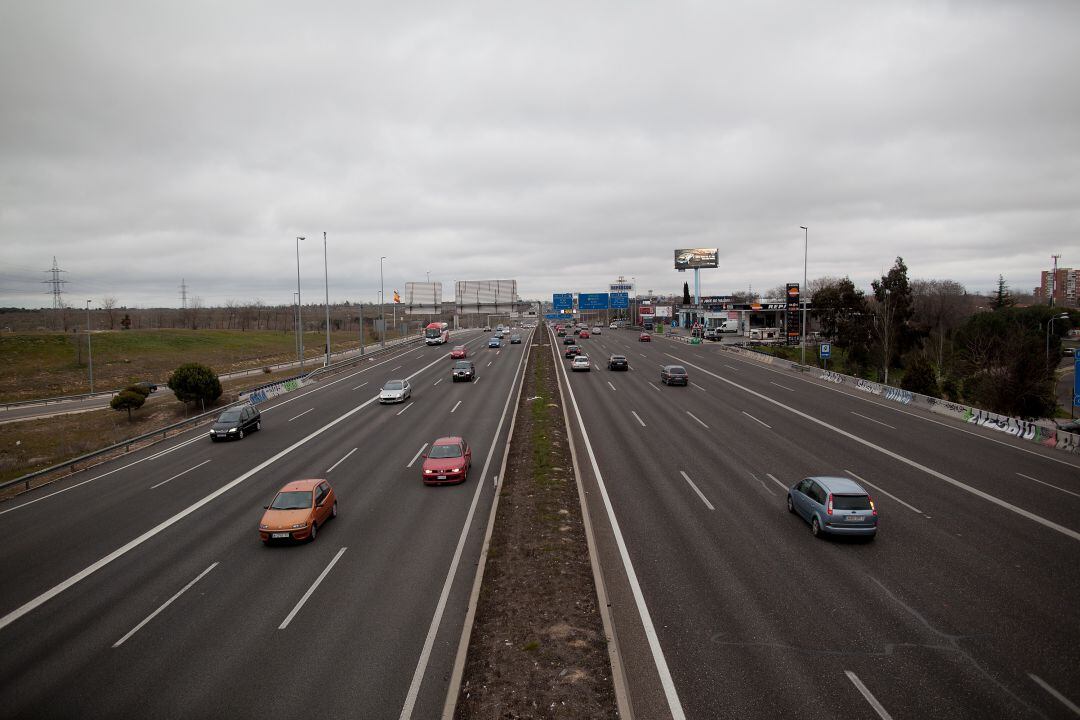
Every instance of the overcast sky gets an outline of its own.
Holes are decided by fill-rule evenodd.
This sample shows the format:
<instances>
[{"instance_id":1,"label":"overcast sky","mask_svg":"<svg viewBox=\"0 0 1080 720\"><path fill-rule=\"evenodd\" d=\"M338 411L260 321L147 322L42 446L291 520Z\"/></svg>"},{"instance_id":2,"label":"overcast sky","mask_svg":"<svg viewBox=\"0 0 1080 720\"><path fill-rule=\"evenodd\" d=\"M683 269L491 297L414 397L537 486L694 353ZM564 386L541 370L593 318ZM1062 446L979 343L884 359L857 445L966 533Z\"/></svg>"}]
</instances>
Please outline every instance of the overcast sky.
<instances>
[{"instance_id":1,"label":"overcast sky","mask_svg":"<svg viewBox=\"0 0 1080 720\"><path fill-rule=\"evenodd\" d=\"M912 278L953 279L978 292L994 288L1000 273L1016 291L1030 292L1057 252L1062 266L1080 267L1080 2L804 2L495 1L491 2L67 2L7 0L0 5L0 306L50 307L46 272L56 256L72 306L111 295L126 306L179 306L181 279L207 306L258 298L269 304L289 304L297 281L295 236L302 235L300 273L305 298L322 299L324 230L328 235L330 300L376 300L383 254L386 293L432 274L450 300L456 280L516 279L522 297L549 297L552 292L603 291L619 275L636 278L639 291L678 292L694 275L673 270L674 248L717 247L721 268L701 272L702 294L769 288L803 279L803 225L809 226L809 277L848 275L863 288L902 255Z\"/></svg>"}]
</instances>

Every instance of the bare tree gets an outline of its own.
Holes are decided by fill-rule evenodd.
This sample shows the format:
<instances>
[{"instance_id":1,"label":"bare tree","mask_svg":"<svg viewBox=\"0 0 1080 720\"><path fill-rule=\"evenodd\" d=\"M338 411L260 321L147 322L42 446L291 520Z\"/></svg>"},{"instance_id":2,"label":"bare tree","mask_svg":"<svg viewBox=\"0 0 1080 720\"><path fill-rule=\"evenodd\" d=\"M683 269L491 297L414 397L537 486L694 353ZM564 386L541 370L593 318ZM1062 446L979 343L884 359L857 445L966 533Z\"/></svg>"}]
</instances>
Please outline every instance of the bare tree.
<instances>
[{"instance_id":1,"label":"bare tree","mask_svg":"<svg viewBox=\"0 0 1080 720\"><path fill-rule=\"evenodd\" d=\"M913 321L926 330L932 340L936 340L938 372L944 374L944 342L947 336L951 340L956 330L965 318L971 314L969 298L964 286L954 280L913 280L911 286L913 305Z\"/></svg>"},{"instance_id":2,"label":"bare tree","mask_svg":"<svg viewBox=\"0 0 1080 720\"><path fill-rule=\"evenodd\" d=\"M106 312L109 324L109 330L115 330L115 309L117 302L115 296L105 296L101 298L101 303L102 307Z\"/></svg>"}]
</instances>

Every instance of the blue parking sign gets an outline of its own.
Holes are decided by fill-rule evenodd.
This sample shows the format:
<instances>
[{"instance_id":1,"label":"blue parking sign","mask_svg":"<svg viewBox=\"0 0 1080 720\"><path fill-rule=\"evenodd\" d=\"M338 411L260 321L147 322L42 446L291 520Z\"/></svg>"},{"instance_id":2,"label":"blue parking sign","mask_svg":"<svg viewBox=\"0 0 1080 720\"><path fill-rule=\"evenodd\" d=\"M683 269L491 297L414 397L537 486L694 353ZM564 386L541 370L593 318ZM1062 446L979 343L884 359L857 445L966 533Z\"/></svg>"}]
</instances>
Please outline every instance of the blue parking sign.
<instances>
[{"instance_id":1,"label":"blue parking sign","mask_svg":"<svg viewBox=\"0 0 1080 720\"><path fill-rule=\"evenodd\" d=\"M831 343L820 343L819 348L820 357L826 359L831 357Z\"/></svg>"}]
</instances>

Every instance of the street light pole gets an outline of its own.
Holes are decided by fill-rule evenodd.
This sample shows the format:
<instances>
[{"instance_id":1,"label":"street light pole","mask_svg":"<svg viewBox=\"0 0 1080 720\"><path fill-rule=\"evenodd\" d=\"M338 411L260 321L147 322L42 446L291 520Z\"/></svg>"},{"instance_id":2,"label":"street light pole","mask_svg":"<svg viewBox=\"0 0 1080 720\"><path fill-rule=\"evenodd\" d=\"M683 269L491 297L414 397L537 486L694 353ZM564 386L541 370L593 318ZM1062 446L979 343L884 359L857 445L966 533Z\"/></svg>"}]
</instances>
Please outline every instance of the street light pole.
<instances>
[{"instance_id":1,"label":"street light pole","mask_svg":"<svg viewBox=\"0 0 1080 720\"><path fill-rule=\"evenodd\" d=\"M328 275L326 233L324 230L324 278L326 313L326 357L324 366L330 365L330 317L328 297Z\"/></svg>"},{"instance_id":2,"label":"street light pole","mask_svg":"<svg viewBox=\"0 0 1080 720\"><path fill-rule=\"evenodd\" d=\"M300 365L301 370L303 370L304 362L304 349L303 340L302 317L302 306L300 290L300 270L299 247L299 242L304 240L305 238L301 236L297 236L296 240L297 270L297 309L299 325L298 327L299 337Z\"/></svg>"},{"instance_id":3,"label":"street light pole","mask_svg":"<svg viewBox=\"0 0 1080 720\"><path fill-rule=\"evenodd\" d=\"M294 327L294 347L297 353L298 361L300 357L300 346L299 323L298 313L299 301L299 294L293 291L294 301L294 311L293 315Z\"/></svg>"},{"instance_id":4,"label":"street light pole","mask_svg":"<svg viewBox=\"0 0 1080 720\"><path fill-rule=\"evenodd\" d=\"M1065 319L1069 317L1069 313L1063 313L1052 317L1048 320L1046 335L1046 362L1049 363L1049 337L1053 322L1059 319Z\"/></svg>"},{"instance_id":5,"label":"street light pole","mask_svg":"<svg viewBox=\"0 0 1080 720\"><path fill-rule=\"evenodd\" d=\"M883 324L884 328L884 384L888 386L888 376L890 361L890 354L889 349L891 337L891 325L888 313L888 301L890 293L890 288L884 288L884 320Z\"/></svg>"},{"instance_id":6,"label":"street light pole","mask_svg":"<svg viewBox=\"0 0 1080 720\"><path fill-rule=\"evenodd\" d=\"M94 390L92 355L91 330L90 319L90 306L91 300L86 300L87 318L88 357L89 367L89 381L91 394L93 394Z\"/></svg>"},{"instance_id":7,"label":"street light pole","mask_svg":"<svg viewBox=\"0 0 1080 720\"><path fill-rule=\"evenodd\" d=\"M802 320L801 343L801 364L806 365L805 355L806 345L806 301L804 296L807 291L807 266L808 244L808 228L805 226L800 226L804 231L804 278L800 298L802 305Z\"/></svg>"},{"instance_id":8,"label":"street light pole","mask_svg":"<svg viewBox=\"0 0 1080 720\"><path fill-rule=\"evenodd\" d=\"M380 324L381 328L380 335L380 345L385 348L385 326L384 307L385 303L384 288L383 265L383 261L388 258L383 255L380 259Z\"/></svg>"}]
</instances>

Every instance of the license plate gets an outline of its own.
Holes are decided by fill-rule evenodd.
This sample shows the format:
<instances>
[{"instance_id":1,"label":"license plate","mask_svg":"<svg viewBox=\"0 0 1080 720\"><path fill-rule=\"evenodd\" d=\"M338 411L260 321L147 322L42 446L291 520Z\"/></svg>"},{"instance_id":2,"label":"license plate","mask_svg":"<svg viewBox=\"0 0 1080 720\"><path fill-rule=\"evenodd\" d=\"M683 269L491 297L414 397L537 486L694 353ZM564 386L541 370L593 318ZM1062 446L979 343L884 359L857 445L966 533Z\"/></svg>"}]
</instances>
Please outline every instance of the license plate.
<instances>
[{"instance_id":1,"label":"license plate","mask_svg":"<svg viewBox=\"0 0 1080 720\"><path fill-rule=\"evenodd\" d=\"M436 479L442 480L447 479L447 476L445 475L440 475L436 477L438 478Z\"/></svg>"},{"instance_id":2,"label":"license plate","mask_svg":"<svg viewBox=\"0 0 1080 720\"><path fill-rule=\"evenodd\" d=\"M858 515L850 515L845 518L845 522L860 522L862 519L862 517Z\"/></svg>"},{"instance_id":3,"label":"license plate","mask_svg":"<svg viewBox=\"0 0 1080 720\"><path fill-rule=\"evenodd\" d=\"M272 533L271 538L275 539L286 538L290 537L290 533L286 532L281 532L277 533Z\"/></svg>"}]
</instances>

